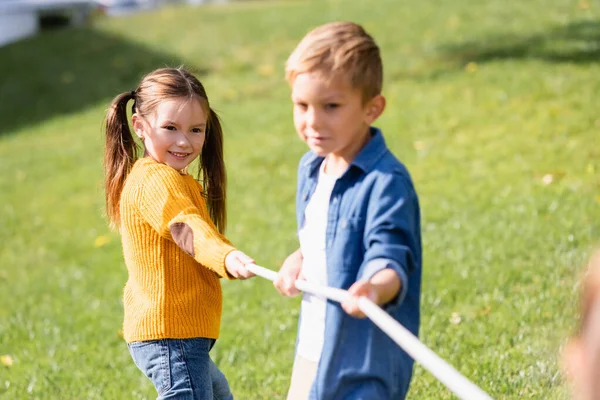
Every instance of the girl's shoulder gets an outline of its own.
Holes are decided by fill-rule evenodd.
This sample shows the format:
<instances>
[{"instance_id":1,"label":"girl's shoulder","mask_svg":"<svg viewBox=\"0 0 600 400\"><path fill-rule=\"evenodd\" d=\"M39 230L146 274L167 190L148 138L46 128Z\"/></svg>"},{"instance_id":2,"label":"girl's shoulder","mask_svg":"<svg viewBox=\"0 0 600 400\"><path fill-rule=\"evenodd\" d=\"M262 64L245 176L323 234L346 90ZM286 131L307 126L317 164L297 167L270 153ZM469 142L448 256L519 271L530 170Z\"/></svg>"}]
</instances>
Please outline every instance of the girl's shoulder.
<instances>
[{"instance_id":1,"label":"girl's shoulder","mask_svg":"<svg viewBox=\"0 0 600 400\"><path fill-rule=\"evenodd\" d=\"M146 157L138 159L135 163L127 178L125 187L136 192L147 190L153 191L156 190L162 190L166 187L176 191L186 186L185 177L171 167Z\"/></svg>"},{"instance_id":2,"label":"girl's shoulder","mask_svg":"<svg viewBox=\"0 0 600 400\"><path fill-rule=\"evenodd\" d=\"M183 180L183 175L168 165L158 162L150 158L146 157L145 158L141 158L136 161L132 169L130 174L134 175L134 174L144 178L145 181L149 182L162 181L166 180L171 181Z\"/></svg>"}]
</instances>

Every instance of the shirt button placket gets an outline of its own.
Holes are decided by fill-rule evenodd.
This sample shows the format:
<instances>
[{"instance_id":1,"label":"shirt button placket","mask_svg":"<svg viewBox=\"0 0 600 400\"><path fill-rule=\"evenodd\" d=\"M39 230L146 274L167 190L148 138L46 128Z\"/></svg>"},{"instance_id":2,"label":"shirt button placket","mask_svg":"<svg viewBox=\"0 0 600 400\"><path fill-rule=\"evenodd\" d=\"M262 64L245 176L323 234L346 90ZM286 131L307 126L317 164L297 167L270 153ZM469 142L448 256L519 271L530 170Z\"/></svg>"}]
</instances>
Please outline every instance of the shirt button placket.
<instances>
[{"instance_id":1,"label":"shirt button placket","mask_svg":"<svg viewBox=\"0 0 600 400\"><path fill-rule=\"evenodd\" d=\"M339 197L332 193L331 209L328 215L328 226L333 227L338 215L339 209ZM334 229L328 230L327 241L327 247L331 247L333 242L334 233Z\"/></svg>"}]
</instances>

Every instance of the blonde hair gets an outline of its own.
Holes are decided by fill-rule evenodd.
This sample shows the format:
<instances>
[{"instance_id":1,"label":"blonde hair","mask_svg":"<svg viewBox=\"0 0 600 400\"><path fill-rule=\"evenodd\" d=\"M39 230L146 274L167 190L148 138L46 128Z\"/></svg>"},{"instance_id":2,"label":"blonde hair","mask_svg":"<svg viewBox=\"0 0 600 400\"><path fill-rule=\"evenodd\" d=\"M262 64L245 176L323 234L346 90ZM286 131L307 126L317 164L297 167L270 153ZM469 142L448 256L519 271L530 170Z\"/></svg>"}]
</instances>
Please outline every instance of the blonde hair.
<instances>
[{"instance_id":1,"label":"blonde hair","mask_svg":"<svg viewBox=\"0 0 600 400\"><path fill-rule=\"evenodd\" d=\"M333 22L318 27L309 32L299 43L286 62L286 79L291 84L300 73L315 73L320 74L328 80L336 76L347 77L352 88L360 90L365 102L382 93L383 69L379 48L373 39L360 25L350 22Z\"/></svg>"},{"instance_id":2,"label":"blonde hair","mask_svg":"<svg viewBox=\"0 0 600 400\"><path fill-rule=\"evenodd\" d=\"M132 100L131 112L144 116L152 113L162 101L177 98L197 99L208 114L206 137L200 157L198 177L203 183L204 193L211 218L222 234L226 224L226 173L223 152L223 132L219 117L210 107L208 97L204 87L192 73L181 68L160 68L144 76L139 85L134 91L121 93L115 97L106 115L105 126L106 135L104 160L105 178L105 193L106 211L111 227L116 228L120 225L120 197L127 177L140 152L129 127L127 112L127 103Z\"/></svg>"}]
</instances>

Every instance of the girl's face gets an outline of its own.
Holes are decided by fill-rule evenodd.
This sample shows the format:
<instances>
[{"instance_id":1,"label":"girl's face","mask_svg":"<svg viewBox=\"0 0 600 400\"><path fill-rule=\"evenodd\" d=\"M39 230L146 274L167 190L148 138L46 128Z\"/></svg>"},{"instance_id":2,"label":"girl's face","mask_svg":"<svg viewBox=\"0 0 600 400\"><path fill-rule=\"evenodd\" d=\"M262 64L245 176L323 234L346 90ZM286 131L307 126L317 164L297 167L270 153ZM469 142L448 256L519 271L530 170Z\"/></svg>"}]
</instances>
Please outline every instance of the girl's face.
<instances>
[{"instance_id":1,"label":"girl's face","mask_svg":"<svg viewBox=\"0 0 600 400\"><path fill-rule=\"evenodd\" d=\"M132 118L134 130L143 142L146 154L158 162L165 164L179 171L184 170L201 152L205 140L207 121L207 114L198 100L185 97L165 100L160 102L153 113L144 118L135 113Z\"/></svg>"}]
</instances>

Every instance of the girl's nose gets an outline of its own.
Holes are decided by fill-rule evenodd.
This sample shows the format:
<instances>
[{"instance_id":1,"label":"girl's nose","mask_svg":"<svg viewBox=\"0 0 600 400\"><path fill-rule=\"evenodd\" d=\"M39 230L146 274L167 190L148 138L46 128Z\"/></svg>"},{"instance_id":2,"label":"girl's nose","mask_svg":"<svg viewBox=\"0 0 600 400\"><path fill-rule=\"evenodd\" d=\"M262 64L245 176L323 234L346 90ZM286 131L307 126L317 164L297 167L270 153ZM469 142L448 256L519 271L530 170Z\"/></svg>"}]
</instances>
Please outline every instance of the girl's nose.
<instances>
[{"instance_id":1,"label":"girl's nose","mask_svg":"<svg viewBox=\"0 0 600 400\"><path fill-rule=\"evenodd\" d=\"M184 148L190 147L191 145L189 140L185 134L180 132L179 136L178 134L177 145Z\"/></svg>"}]
</instances>

